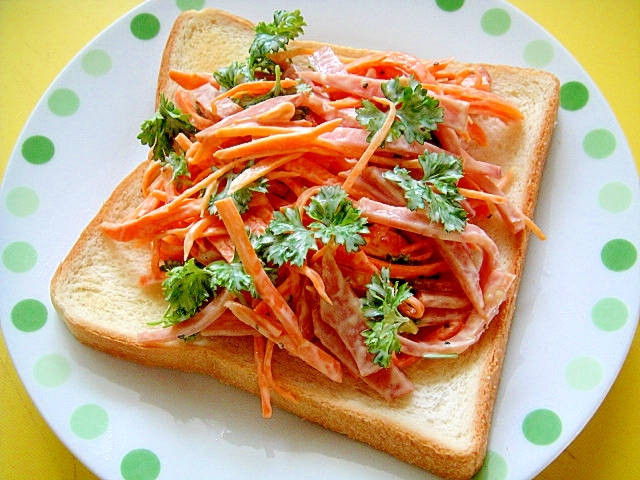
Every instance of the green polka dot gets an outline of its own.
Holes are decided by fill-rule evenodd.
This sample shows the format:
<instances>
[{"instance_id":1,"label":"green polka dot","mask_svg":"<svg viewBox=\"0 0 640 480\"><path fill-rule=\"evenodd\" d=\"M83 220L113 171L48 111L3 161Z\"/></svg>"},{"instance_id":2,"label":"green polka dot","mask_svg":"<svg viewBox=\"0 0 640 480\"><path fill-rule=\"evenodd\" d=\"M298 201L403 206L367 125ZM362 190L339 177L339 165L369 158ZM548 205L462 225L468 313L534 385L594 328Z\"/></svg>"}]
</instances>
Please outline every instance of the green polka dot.
<instances>
[{"instance_id":1,"label":"green polka dot","mask_svg":"<svg viewBox=\"0 0 640 480\"><path fill-rule=\"evenodd\" d=\"M562 431L562 422L558 415L553 411L546 409L539 409L531 412L526 416L522 424L522 432L527 440L536 445L550 445L558 439Z\"/></svg>"},{"instance_id":2,"label":"green polka dot","mask_svg":"<svg viewBox=\"0 0 640 480\"><path fill-rule=\"evenodd\" d=\"M28 162L37 165L43 164L51 160L55 152L55 148L53 142L47 137L40 135L35 135L28 138L23 142L21 150L22 156Z\"/></svg>"},{"instance_id":3,"label":"green polka dot","mask_svg":"<svg viewBox=\"0 0 640 480\"><path fill-rule=\"evenodd\" d=\"M625 239L613 239L605 244L601 251L601 259L604 265L611 270L617 272L628 270L630 268L635 264L637 257L637 251L634 245L629 241Z\"/></svg>"},{"instance_id":4,"label":"green polka dot","mask_svg":"<svg viewBox=\"0 0 640 480\"><path fill-rule=\"evenodd\" d=\"M176 4L179 9L183 11L190 10L199 10L203 8L205 1L203 0L176 0Z\"/></svg>"},{"instance_id":5,"label":"green polka dot","mask_svg":"<svg viewBox=\"0 0 640 480\"><path fill-rule=\"evenodd\" d=\"M122 476L125 480L153 480L157 478L160 472L161 465L159 459L152 451L145 449L137 449L131 451L124 456L121 463L120 468Z\"/></svg>"},{"instance_id":6,"label":"green polka dot","mask_svg":"<svg viewBox=\"0 0 640 480\"><path fill-rule=\"evenodd\" d=\"M83 439L94 439L104 434L107 429L109 421L108 414L104 408L95 404L86 404L77 408L72 414L70 418L70 428L74 434Z\"/></svg>"},{"instance_id":7,"label":"green polka dot","mask_svg":"<svg viewBox=\"0 0 640 480\"><path fill-rule=\"evenodd\" d=\"M560 105L564 110L573 111L579 110L585 106L589 99L589 92L586 86L582 83L578 81L569 81L562 85L560 89Z\"/></svg>"},{"instance_id":8,"label":"green polka dot","mask_svg":"<svg viewBox=\"0 0 640 480\"><path fill-rule=\"evenodd\" d=\"M591 314L591 318L596 327L606 332L612 332L621 329L626 323L628 319L628 309L624 302L617 298L609 297L600 300L592 307Z\"/></svg>"},{"instance_id":9,"label":"green polka dot","mask_svg":"<svg viewBox=\"0 0 640 480\"><path fill-rule=\"evenodd\" d=\"M632 192L628 186L620 182L610 182L601 188L598 194L598 201L601 207L608 212L615 213L623 212L631 206L632 200Z\"/></svg>"},{"instance_id":10,"label":"green polka dot","mask_svg":"<svg viewBox=\"0 0 640 480\"><path fill-rule=\"evenodd\" d=\"M585 136L583 140L583 148L586 154L595 159L602 159L607 157L614 152L616 145L616 140L614 135L611 131L604 129L594 129Z\"/></svg>"},{"instance_id":11,"label":"green polka dot","mask_svg":"<svg viewBox=\"0 0 640 480\"><path fill-rule=\"evenodd\" d=\"M45 387L57 387L62 385L69 379L71 372L71 366L68 360L64 357L58 354L49 354L38 359L33 368L33 374L37 383Z\"/></svg>"},{"instance_id":12,"label":"green polka dot","mask_svg":"<svg viewBox=\"0 0 640 480\"><path fill-rule=\"evenodd\" d=\"M11 312L11 319L14 326L19 330L25 332L33 332L38 330L44 326L47 320L48 316L47 308L40 301L33 299L26 299L17 303L13 308Z\"/></svg>"},{"instance_id":13,"label":"green polka dot","mask_svg":"<svg viewBox=\"0 0 640 480\"><path fill-rule=\"evenodd\" d=\"M493 451L489 450L486 456L482 467L473 478L475 480L503 480L507 478L508 472L508 466L504 457Z\"/></svg>"},{"instance_id":14,"label":"green polka dot","mask_svg":"<svg viewBox=\"0 0 640 480\"><path fill-rule=\"evenodd\" d=\"M436 0L437 6L442 10L448 12L453 12L459 10L464 5L464 0Z\"/></svg>"},{"instance_id":15,"label":"green polka dot","mask_svg":"<svg viewBox=\"0 0 640 480\"><path fill-rule=\"evenodd\" d=\"M493 8L488 10L482 15L481 22L482 29L488 34L494 36L499 36L504 34L509 30L511 23L511 18L508 12L501 8Z\"/></svg>"},{"instance_id":16,"label":"green polka dot","mask_svg":"<svg viewBox=\"0 0 640 480\"><path fill-rule=\"evenodd\" d=\"M106 51L98 49L88 51L84 54L81 61L82 69L88 74L95 77L102 76L108 73L111 69L112 64L110 55Z\"/></svg>"},{"instance_id":17,"label":"green polka dot","mask_svg":"<svg viewBox=\"0 0 640 480\"><path fill-rule=\"evenodd\" d=\"M69 116L77 112L80 105L80 101L78 95L73 90L65 88L60 88L53 91L48 99L48 106L51 112L59 116Z\"/></svg>"},{"instance_id":18,"label":"green polka dot","mask_svg":"<svg viewBox=\"0 0 640 480\"><path fill-rule=\"evenodd\" d=\"M5 267L9 270L16 273L23 273L32 269L35 265L37 261L37 252L33 246L30 243L22 241L17 241L7 245L3 252L2 260Z\"/></svg>"},{"instance_id":19,"label":"green polka dot","mask_svg":"<svg viewBox=\"0 0 640 480\"><path fill-rule=\"evenodd\" d=\"M148 40L153 38L160 32L160 23L157 17L149 13L142 13L135 16L130 23L130 28L133 35L137 38L143 40Z\"/></svg>"},{"instance_id":20,"label":"green polka dot","mask_svg":"<svg viewBox=\"0 0 640 480\"><path fill-rule=\"evenodd\" d=\"M545 40L533 40L526 45L523 54L525 62L530 66L536 68L541 68L550 64L554 56L554 50L552 44Z\"/></svg>"},{"instance_id":21,"label":"green polka dot","mask_svg":"<svg viewBox=\"0 0 640 480\"><path fill-rule=\"evenodd\" d=\"M568 364L565 370L565 378L568 384L576 390L585 391L591 390L599 385L603 378L603 369L601 364L594 358L586 356L582 356L574 359Z\"/></svg>"},{"instance_id":22,"label":"green polka dot","mask_svg":"<svg viewBox=\"0 0 640 480\"><path fill-rule=\"evenodd\" d=\"M5 204L8 211L13 215L19 217L26 217L33 214L37 209L39 205L39 197L33 189L25 186L17 187L9 191L5 200Z\"/></svg>"}]
</instances>

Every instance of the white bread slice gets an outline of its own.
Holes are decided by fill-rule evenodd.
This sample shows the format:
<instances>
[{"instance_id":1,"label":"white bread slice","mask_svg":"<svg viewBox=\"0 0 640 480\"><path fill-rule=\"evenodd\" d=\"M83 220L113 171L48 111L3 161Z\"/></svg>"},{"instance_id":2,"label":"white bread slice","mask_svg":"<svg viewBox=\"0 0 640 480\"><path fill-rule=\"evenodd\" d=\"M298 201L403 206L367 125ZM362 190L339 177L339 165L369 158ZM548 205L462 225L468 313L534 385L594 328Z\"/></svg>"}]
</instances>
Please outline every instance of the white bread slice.
<instances>
[{"instance_id":1,"label":"white bread slice","mask_svg":"<svg viewBox=\"0 0 640 480\"><path fill-rule=\"evenodd\" d=\"M335 383L286 352L276 352L273 367L277 382L294 394L298 401L293 402L274 394L272 402L283 409L365 443L445 478L458 479L470 478L481 466L486 453L488 434L528 239L526 231L515 236L506 232L499 221L484 224L503 253L502 266L517 276L505 303L478 343L457 358L423 360L408 369L407 374L416 387L415 392L392 403L387 402L347 375L342 384ZM148 248L131 243L118 243L103 235L99 227L102 221L118 221L141 200L141 181L146 161L124 179L84 231L56 272L51 283L51 297L53 304L72 332L81 342L116 356L141 363L212 375L220 381L259 394L253 355L253 341L249 338L216 338L160 345L139 344L136 335L147 327L147 322L159 319L167 308L159 286L141 289L137 281L148 262ZM540 180L556 117L559 87L558 80L551 74L529 69L487 65L495 91L514 103L525 114L524 122L508 125L488 120L483 126L492 139L489 147L474 147L470 152L479 159L489 159L514 170L514 181L508 192L511 201L531 217L536 202ZM185 12L177 20L170 34L159 75L158 90L171 97L176 87L166 74L169 68L210 72L235 60L243 60L253 37L252 23L222 11L209 9L199 12ZM368 51L335 46L338 55L357 58ZM295 42L300 45L320 45L313 42Z\"/></svg>"}]
</instances>

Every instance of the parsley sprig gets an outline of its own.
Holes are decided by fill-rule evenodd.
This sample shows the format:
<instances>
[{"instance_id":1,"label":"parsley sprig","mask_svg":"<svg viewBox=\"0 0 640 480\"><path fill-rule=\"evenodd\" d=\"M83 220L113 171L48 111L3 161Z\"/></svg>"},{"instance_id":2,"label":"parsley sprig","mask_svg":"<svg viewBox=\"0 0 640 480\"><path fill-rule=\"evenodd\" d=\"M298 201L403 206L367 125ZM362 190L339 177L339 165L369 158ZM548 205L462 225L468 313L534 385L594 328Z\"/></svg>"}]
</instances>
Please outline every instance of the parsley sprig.
<instances>
[{"instance_id":1,"label":"parsley sprig","mask_svg":"<svg viewBox=\"0 0 640 480\"><path fill-rule=\"evenodd\" d=\"M414 77L396 77L381 85L382 91L386 98L394 103L396 107L396 116L385 142L390 142L404 136L408 143L417 142L421 144L431 139L431 133L444 118L444 109L439 106L439 101L431 96ZM370 142L376 132L381 128L388 114L379 109L374 102L364 99L362 103L363 107L357 110L357 119L370 133L366 140Z\"/></svg>"},{"instance_id":2,"label":"parsley sprig","mask_svg":"<svg viewBox=\"0 0 640 480\"><path fill-rule=\"evenodd\" d=\"M396 166L393 170L383 173L384 177L395 182L403 188L407 202L407 207L412 210L426 209L431 222L441 222L447 232L456 231L461 232L466 225L467 213L461 205L464 198L459 192L457 184L463 174L461 162L459 158L446 153L425 152L417 158L423 171L422 179L416 180L407 169Z\"/></svg>"},{"instance_id":3,"label":"parsley sprig","mask_svg":"<svg viewBox=\"0 0 640 480\"><path fill-rule=\"evenodd\" d=\"M249 292L252 296L257 297L257 293L252 279L246 272L237 255L230 264L224 260L215 261L204 267L192 258L183 264L173 265L167 272L167 277L162 284L164 296L169 305L161 320L151 324L167 327L183 321L195 315L208 300L215 297L219 288L224 288L238 295L245 291Z\"/></svg>"},{"instance_id":4,"label":"parsley sprig","mask_svg":"<svg viewBox=\"0 0 640 480\"><path fill-rule=\"evenodd\" d=\"M362 301L362 311L367 320L368 329L362 332L365 344L369 352L374 355L373 362L385 368L390 366L393 353L399 353L401 348L398 333L408 327L411 332L416 328L412 320L400 313L399 306L412 295L409 285L405 282L391 282L389 268L385 267L380 270L380 274L374 274L367 286L366 296Z\"/></svg>"},{"instance_id":5,"label":"parsley sprig","mask_svg":"<svg viewBox=\"0 0 640 480\"><path fill-rule=\"evenodd\" d=\"M295 208L286 208L282 212L276 211L272 220L263 234L253 239L254 248L267 262L280 266L288 262L300 266L305 262L309 250L318 250L317 239L326 245L332 241L337 244L344 245L348 252L355 252L365 241L362 235L368 233L367 219L361 216L361 211L353 206L346 193L339 185L322 187L318 193L310 199L310 204L303 209L312 221L306 226L299 210Z\"/></svg>"},{"instance_id":6,"label":"parsley sprig","mask_svg":"<svg viewBox=\"0 0 640 480\"><path fill-rule=\"evenodd\" d=\"M299 10L290 11L282 10L276 10L273 16L273 21L269 23L261 22L256 25L254 39L249 49L248 56L245 62L239 62L235 61L228 66L220 69L213 74L215 78L223 89L229 89L241 83L256 80L256 72L265 75L275 75L277 65L271 60L270 55L286 49L289 41L304 33L303 28L306 24Z\"/></svg>"},{"instance_id":7,"label":"parsley sprig","mask_svg":"<svg viewBox=\"0 0 640 480\"><path fill-rule=\"evenodd\" d=\"M189 121L189 115L185 114L162 94L161 95L158 109L151 118L143 122L140 133L137 137L143 145L147 145L153 149L153 159L166 163L166 158L174 151L172 144L175 137L180 133L190 134L195 133L196 129Z\"/></svg>"},{"instance_id":8,"label":"parsley sprig","mask_svg":"<svg viewBox=\"0 0 640 480\"><path fill-rule=\"evenodd\" d=\"M249 50L249 54L248 64L250 71L254 76L257 70L264 73L274 73L275 64L269 57L269 55L286 49L289 41L304 33L303 28L306 24L299 10L295 10L291 12L283 10L274 11L273 22L269 23L259 22L255 29L256 33L252 44Z\"/></svg>"}]
</instances>

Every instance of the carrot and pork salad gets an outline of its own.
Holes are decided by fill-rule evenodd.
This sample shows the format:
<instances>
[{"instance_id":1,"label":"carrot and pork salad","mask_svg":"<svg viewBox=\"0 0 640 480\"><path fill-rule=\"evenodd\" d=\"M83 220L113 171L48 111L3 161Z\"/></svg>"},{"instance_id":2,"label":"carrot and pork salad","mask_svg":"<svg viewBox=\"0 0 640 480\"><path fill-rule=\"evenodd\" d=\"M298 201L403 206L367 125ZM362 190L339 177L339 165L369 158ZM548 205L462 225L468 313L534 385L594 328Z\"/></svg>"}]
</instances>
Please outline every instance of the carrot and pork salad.
<instances>
[{"instance_id":1,"label":"carrot and pork salad","mask_svg":"<svg viewBox=\"0 0 640 480\"><path fill-rule=\"evenodd\" d=\"M172 102L161 96L157 113L143 124L139 139L152 149L143 182L144 199L127 218L100 226L114 240L145 242L150 246L149 271L139 280L142 286L161 283L168 305L165 315L138 336L139 342L205 341L210 336L252 336L264 416L271 415L270 392L291 397L274 379L271 364L274 347L286 350L338 383L346 373L360 379L389 401L412 392L413 386L402 370L420 359L456 357L478 340L505 298L514 276L498 267L500 254L495 242L472 219L497 214L512 233L536 226L504 197L509 178L498 166L473 158L464 148L471 142L483 145L489 140L475 119L481 114L514 123L523 117L517 108L491 92L491 79L485 68L468 68L452 73L447 68L452 60L424 61L402 52L379 52L359 58L342 58L330 47L289 46L289 41L303 32L304 22L299 12L275 11L273 23L259 23L246 62L236 62L215 72L168 72L179 87Z\"/></svg>"}]
</instances>

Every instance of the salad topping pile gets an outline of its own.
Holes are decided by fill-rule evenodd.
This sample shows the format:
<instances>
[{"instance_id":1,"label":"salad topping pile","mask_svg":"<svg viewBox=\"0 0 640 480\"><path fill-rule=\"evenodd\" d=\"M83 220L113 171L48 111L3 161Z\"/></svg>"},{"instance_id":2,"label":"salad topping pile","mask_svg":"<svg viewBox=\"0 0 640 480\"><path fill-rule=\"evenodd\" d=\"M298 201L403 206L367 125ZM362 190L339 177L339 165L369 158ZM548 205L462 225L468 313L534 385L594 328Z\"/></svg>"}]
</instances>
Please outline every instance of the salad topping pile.
<instances>
[{"instance_id":1,"label":"salad topping pile","mask_svg":"<svg viewBox=\"0 0 640 480\"><path fill-rule=\"evenodd\" d=\"M504 197L510 178L496 165L473 158L465 148L470 143L483 145L489 140L476 119L486 115L511 123L523 117L517 108L491 92L491 77L482 66L449 71L450 60L427 62L401 52L376 52L357 58L342 58L328 45L313 50L303 43L289 45L306 26L300 12L276 11L272 23L259 23L245 62L236 62L215 72L169 71L170 78L180 85L172 101L161 95L157 113L143 124L139 139L152 150L143 182L144 199L127 218L100 226L106 235L118 241L143 241L150 245L149 271L140 280L141 287L161 283L168 306L165 315L138 336L140 342L206 341L210 336L252 336L264 415L271 415L270 392L292 398L274 379L270 365L274 347L283 348L338 383L345 371L390 400L412 392L413 386L402 370L422 358L456 357L477 341L498 311L515 277L500 267L498 246L473 219L498 215L512 233L536 226Z\"/></svg>"}]
</instances>

